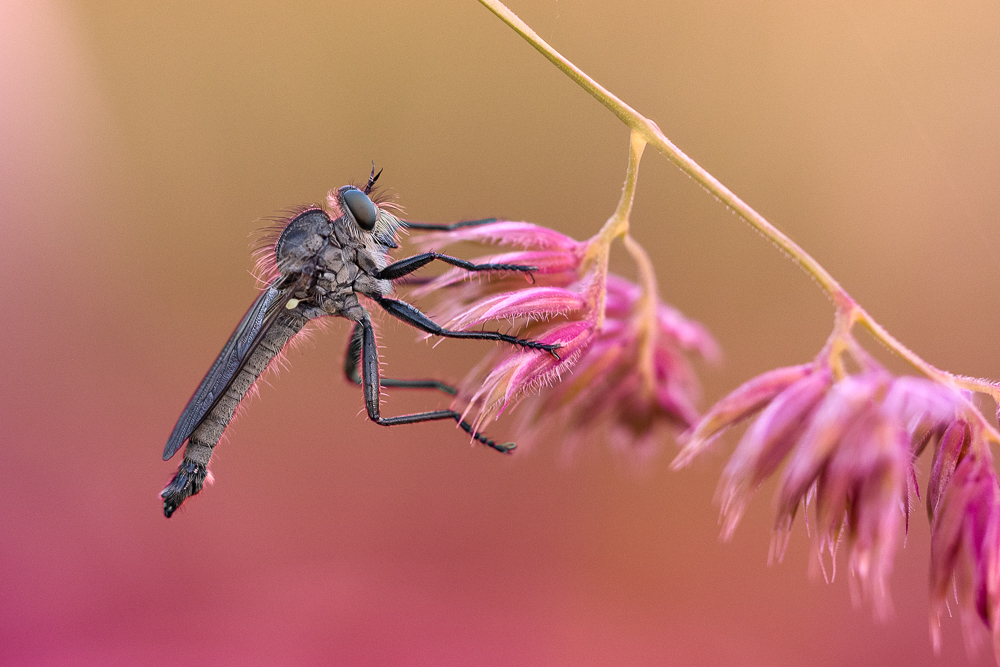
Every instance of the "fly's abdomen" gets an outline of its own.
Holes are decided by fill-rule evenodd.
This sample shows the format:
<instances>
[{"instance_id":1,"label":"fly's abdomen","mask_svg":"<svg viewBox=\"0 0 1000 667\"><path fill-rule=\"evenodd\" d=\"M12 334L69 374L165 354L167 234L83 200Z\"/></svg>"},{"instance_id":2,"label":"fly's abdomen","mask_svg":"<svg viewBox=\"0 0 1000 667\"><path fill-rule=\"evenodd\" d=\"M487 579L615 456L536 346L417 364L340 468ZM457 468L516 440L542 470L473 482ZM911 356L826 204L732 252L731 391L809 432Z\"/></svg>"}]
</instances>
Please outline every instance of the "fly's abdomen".
<instances>
[{"instance_id":1,"label":"fly's abdomen","mask_svg":"<svg viewBox=\"0 0 1000 667\"><path fill-rule=\"evenodd\" d=\"M172 481L161 493L164 503L164 512L168 518L186 498L199 492L207 476L207 467L213 451L233 417L239 404L256 381L289 340L304 327L308 319L299 313L291 310L284 310L262 336L256 347L250 354L245 363L227 387L224 393L189 437L183 459Z\"/></svg>"},{"instance_id":2,"label":"fly's abdomen","mask_svg":"<svg viewBox=\"0 0 1000 667\"><path fill-rule=\"evenodd\" d=\"M225 429L232 419L238 406L254 383L292 337L302 329L307 320L297 313L287 311L279 315L278 319L270 328L215 406L190 436L185 454L186 458L190 457L192 448L208 448L210 457L211 450L219 441Z\"/></svg>"}]
</instances>

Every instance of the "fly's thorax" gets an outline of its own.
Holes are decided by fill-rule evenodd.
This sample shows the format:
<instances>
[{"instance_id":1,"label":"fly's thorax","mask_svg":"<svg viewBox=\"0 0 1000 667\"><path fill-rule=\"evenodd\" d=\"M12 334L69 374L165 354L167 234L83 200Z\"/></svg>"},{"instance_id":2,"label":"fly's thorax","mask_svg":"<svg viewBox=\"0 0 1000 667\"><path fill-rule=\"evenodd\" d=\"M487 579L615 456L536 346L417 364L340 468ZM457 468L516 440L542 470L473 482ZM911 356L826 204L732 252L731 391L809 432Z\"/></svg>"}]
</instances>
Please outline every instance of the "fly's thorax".
<instances>
[{"instance_id":1,"label":"fly's thorax","mask_svg":"<svg viewBox=\"0 0 1000 667\"><path fill-rule=\"evenodd\" d=\"M364 281L368 276L357 261L359 248L347 239L342 247L334 234L315 256L309 270L312 279L302 295L295 294L301 301L299 308L306 308L302 312L307 317L311 318L326 315L342 316L353 319L360 315L356 311L360 306L355 294L359 280Z\"/></svg>"},{"instance_id":2,"label":"fly's thorax","mask_svg":"<svg viewBox=\"0 0 1000 667\"><path fill-rule=\"evenodd\" d=\"M375 277L390 261L388 251L396 246L395 240L400 224L399 220L373 202L367 193L353 186L345 186L330 194L329 203L336 219L320 208L310 208L295 216L283 229L274 247L275 259L280 272L284 276L299 274L310 278L295 292L294 298L300 303L294 307L307 318L329 315L338 315L354 319L363 315L356 294L377 298L392 293L392 282Z\"/></svg>"},{"instance_id":3,"label":"fly's thorax","mask_svg":"<svg viewBox=\"0 0 1000 667\"><path fill-rule=\"evenodd\" d=\"M349 255L353 254L343 249L331 246L324 251L320 257L315 272L315 288L321 298L327 293L353 291L353 284L360 272L359 267Z\"/></svg>"},{"instance_id":4,"label":"fly's thorax","mask_svg":"<svg viewBox=\"0 0 1000 667\"><path fill-rule=\"evenodd\" d=\"M315 265L318 255L328 246L332 225L330 218L325 212L319 209L310 209L294 217L283 229L275 246L275 257L278 268L282 275L305 272Z\"/></svg>"}]
</instances>

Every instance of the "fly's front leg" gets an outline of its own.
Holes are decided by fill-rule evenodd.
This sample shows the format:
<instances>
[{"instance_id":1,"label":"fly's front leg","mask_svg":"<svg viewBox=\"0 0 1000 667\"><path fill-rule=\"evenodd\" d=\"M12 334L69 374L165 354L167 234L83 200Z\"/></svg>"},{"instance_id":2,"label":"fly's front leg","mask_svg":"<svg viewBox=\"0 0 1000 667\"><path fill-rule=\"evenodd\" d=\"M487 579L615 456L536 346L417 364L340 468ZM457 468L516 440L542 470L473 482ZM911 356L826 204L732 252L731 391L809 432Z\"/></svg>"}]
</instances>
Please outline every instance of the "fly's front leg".
<instances>
[{"instance_id":1,"label":"fly's front leg","mask_svg":"<svg viewBox=\"0 0 1000 667\"><path fill-rule=\"evenodd\" d=\"M528 273L530 278L530 272L537 270L537 267L521 265L493 263L477 264L450 256L434 252L426 252L394 262L379 271L374 276L379 279L394 280L410 274L435 260L439 260L470 272L497 271L516 271Z\"/></svg>"},{"instance_id":2,"label":"fly's front leg","mask_svg":"<svg viewBox=\"0 0 1000 667\"><path fill-rule=\"evenodd\" d=\"M358 365L361 358L364 334L362 324L355 324L345 357L344 372L348 380L358 385L362 385L362 379L358 371ZM457 394L456 389L444 383L434 380L401 380L386 378L380 378L380 387L391 387L425 389L436 389L453 396Z\"/></svg>"},{"instance_id":3,"label":"fly's front leg","mask_svg":"<svg viewBox=\"0 0 1000 667\"><path fill-rule=\"evenodd\" d=\"M472 227L496 223L498 218L487 218L474 220L464 221L448 224L437 224L414 222L404 221L400 221L400 225L404 228L410 229L432 231L452 231L467 227Z\"/></svg>"},{"instance_id":4,"label":"fly's front leg","mask_svg":"<svg viewBox=\"0 0 1000 667\"><path fill-rule=\"evenodd\" d=\"M373 330L371 323L367 319L357 324L362 329L362 384L367 413L370 419L377 424L388 426L450 419L456 421L461 428L468 433L477 441L503 453L508 453L517 446L513 443L498 444L484 435L475 431L470 424L463 420L461 414L453 410L439 410L392 417L382 417L380 413L380 384L378 353Z\"/></svg>"},{"instance_id":5,"label":"fly's front leg","mask_svg":"<svg viewBox=\"0 0 1000 667\"><path fill-rule=\"evenodd\" d=\"M455 338L499 341L522 347L547 351L555 358L560 359L555 351L561 345L546 344L528 339L521 339L514 336L493 331L457 331L446 329L434 322L415 307L408 303L398 300L382 297L375 300L388 312L401 320L427 333L444 337Z\"/></svg>"}]
</instances>

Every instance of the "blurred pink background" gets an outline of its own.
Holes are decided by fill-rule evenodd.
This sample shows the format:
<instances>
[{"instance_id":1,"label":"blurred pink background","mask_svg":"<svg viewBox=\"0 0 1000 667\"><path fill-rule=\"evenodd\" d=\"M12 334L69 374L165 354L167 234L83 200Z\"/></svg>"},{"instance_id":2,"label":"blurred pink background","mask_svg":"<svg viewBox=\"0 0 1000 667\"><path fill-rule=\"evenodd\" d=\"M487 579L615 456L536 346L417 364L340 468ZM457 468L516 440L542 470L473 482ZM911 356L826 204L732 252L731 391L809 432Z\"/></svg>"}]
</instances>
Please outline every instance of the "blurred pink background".
<instances>
[{"instance_id":1,"label":"blurred pink background","mask_svg":"<svg viewBox=\"0 0 1000 667\"><path fill-rule=\"evenodd\" d=\"M727 447L680 474L668 470L675 444L638 473L603 448L588 448L567 464L554 446L501 458L442 424L380 429L363 417L360 391L343 382L340 367L348 327L337 321L288 356L292 368L271 380L234 425L213 460L216 483L166 521L157 495L176 467L159 453L184 404L255 294L248 236L267 217L366 176L372 158L411 218L441 222L492 215L535 221L583 238L593 233L614 208L624 176L626 129L476 2L183 3L2 0L0 9L0 202L3 224L0 420L0 663L12 665L685 665L992 664L989 649L967 659L957 618L945 623L942 656L934 659L927 632L928 524L918 509L891 583L897 613L885 626L851 603L845 566L832 586L809 578L808 539L800 523L784 565L767 567L772 487L764 487L732 543L719 544L713 493ZM544 0L510 5L553 45L663 128L667 135L823 262L884 325L932 363L959 373L998 378L1000 153L1000 7L994 2L697 2ZM633 230L656 260L663 296L714 331L728 356L721 370L705 369L706 395L712 401L757 372L813 358L832 324L832 309L808 277L650 149L640 175ZM432 350L407 328L381 319L387 373L459 379L488 345L452 340ZM437 398L396 392L384 403L389 414L429 407Z\"/></svg>"}]
</instances>

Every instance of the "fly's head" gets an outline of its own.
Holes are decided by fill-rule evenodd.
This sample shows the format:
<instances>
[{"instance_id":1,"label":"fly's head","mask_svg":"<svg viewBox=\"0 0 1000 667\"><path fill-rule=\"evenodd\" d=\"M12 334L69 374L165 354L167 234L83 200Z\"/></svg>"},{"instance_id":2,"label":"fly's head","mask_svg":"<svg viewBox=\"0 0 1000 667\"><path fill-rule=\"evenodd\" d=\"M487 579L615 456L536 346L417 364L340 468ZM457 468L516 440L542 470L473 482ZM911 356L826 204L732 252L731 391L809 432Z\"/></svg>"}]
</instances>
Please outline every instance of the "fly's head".
<instances>
[{"instance_id":1,"label":"fly's head","mask_svg":"<svg viewBox=\"0 0 1000 667\"><path fill-rule=\"evenodd\" d=\"M335 223L341 228L341 232L347 234L374 255L380 254L384 255L389 249L397 248L396 235L401 222L385 208L386 204L377 197L372 197L372 188L379 175L373 172L366 187L362 189L353 185L345 185L335 191L331 191L328 197L328 203L340 212L341 216Z\"/></svg>"}]
</instances>

